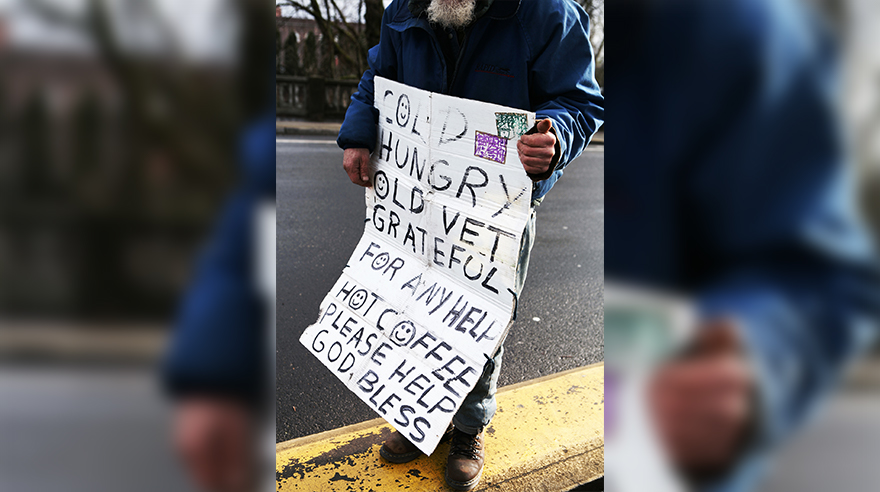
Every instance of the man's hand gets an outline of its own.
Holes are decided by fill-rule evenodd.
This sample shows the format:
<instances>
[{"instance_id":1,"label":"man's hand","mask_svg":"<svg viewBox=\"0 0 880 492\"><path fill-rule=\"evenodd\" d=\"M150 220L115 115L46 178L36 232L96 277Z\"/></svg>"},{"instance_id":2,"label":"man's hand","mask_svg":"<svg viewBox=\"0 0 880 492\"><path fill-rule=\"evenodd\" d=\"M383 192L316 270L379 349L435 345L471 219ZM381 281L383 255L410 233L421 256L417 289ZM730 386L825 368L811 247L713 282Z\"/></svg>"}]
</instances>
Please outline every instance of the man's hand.
<instances>
[{"instance_id":1,"label":"man's hand","mask_svg":"<svg viewBox=\"0 0 880 492\"><path fill-rule=\"evenodd\" d=\"M520 159L526 172L531 175L544 175L549 169L552 161L555 155L555 147L557 140L556 136L551 130L553 122L549 119L544 119L537 122L536 129L536 133L522 135L517 143L517 147Z\"/></svg>"},{"instance_id":2,"label":"man's hand","mask_svg":"<svg viewBox=\"0 0 880 492\"><path fill-rule=\"evenodd\" d=\"M177 408L174 417L174 443L189 472L199 487L209 491L236 492L253 490L256 473L255 446L255 431L251 411L243 404L234 400L206 397L194 397L182 401Z\"/></svg>"},{"instance_id":3,"label":"man's hand","mask_svg":"<svg viewBox=\"0 0 880 492\"><path fill-rule=\"evenodd\" d=\"M701 329L690 353L661 367L651 384L649 399L652 414L662 442L673 464L688 477L697 479L716 477L728 470L736 461L748 436L754 414L753 397L754 382L746 360L742 353L734 322L727 320L718 320Z\"/></svg>"},{"instance_id":4,"label":"man's hand","mask_svg":"<svg viewBox=\"0 0 880 492\"><path fill-rule=\"evenodd\" d=\"M371 187L369 176L370 154L368 149L364 148L350 148L344 150L343 166L351 181L360 186Z\"/></svg>"}]
</instances>

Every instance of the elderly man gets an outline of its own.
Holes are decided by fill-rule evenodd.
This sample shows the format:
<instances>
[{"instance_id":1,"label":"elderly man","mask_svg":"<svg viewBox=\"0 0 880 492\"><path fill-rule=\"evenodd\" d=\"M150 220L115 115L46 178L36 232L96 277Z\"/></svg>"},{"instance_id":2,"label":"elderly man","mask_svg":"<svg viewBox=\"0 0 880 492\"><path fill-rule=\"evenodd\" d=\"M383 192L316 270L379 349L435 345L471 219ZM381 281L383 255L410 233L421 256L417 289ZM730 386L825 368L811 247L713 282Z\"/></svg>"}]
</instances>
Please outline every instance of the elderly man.
<instances>
[{"instance_id":1,"label":"elderly man","mask_svg":"<svg viewBox=\"0 0 880 492\"><path fill-rule=\"evenodd\" d=\"M376 144L378 110L373 108L374 92L373 78L377 75L429 91L534 111L538 118L535 131L521 137L517 145L523 168L533 181L532 214L523 235L518 269L517 288L522 288L534 239L534 209L561 176L566 165L580 155L604 119L603 99L594 77L593 53L589 40L589 17L575 2L568 0L521 1L501 0L395 0L384 12L380 43L369 51L369 65L348 110L337 141L344 151L343 166L354 184L370 187L369 171L370 155ZM488 425L496 410L495 393L503 349L487 362L480 379L453 419L454 427L448 432L452 439L446 474L446 482L457 490L470 490L478 484L483 465L482 430ZM421 455L417 448L399 433L394 433L382 447L381 456L392 463L405 463Z\"/></svg>"}]
</instances>

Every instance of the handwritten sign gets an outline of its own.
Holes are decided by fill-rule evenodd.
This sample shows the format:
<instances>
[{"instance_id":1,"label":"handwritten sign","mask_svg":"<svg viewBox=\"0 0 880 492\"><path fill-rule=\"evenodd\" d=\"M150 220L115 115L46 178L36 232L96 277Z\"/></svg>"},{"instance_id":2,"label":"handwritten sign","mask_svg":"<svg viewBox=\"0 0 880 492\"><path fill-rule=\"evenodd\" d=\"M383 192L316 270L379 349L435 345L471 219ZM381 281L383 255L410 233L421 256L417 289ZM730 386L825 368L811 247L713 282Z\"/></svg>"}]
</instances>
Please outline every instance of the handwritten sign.
<instances>
[{"instance_id":1,"label":"handwritten sign","mask_svg":"<svg viewBox=\"0 0 880 492\"><path fill-rule=\"evenodd\" d=\"M378 140L371 167L372 188L366 190L365 231L342 274L321 305L318 321L304 331L300 341L353 392L426 454L430 454L465 397L477 383L487 359L493 356L509 329L516 300L515 281L522 232L527 222L532 185L518 158L515 139L534 123L534 113L424 91L378 77L375 81L375 106L379 112Z\"/></svg>"}]
</instances>

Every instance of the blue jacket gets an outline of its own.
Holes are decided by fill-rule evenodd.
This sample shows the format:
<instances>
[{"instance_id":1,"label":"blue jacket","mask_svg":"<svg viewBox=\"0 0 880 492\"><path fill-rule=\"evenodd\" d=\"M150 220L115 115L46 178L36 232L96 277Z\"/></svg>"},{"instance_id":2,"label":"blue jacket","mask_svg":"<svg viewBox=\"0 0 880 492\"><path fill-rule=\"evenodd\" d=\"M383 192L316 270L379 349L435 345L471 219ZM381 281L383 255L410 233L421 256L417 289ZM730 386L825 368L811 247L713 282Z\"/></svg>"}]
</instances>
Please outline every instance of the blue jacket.
<instances>
[{"instance_id":1,"label":"blue jacket","mask_svg":"<svg viewBox=\"0 0 880 492\"><path fill-rule=\"evenodd\" d=\"M435 33L424 16L414 17L408 6L408 0L396 0L384 11L380 43L369 51L369 68L364 74L348 109L337 140L341 148L367 148L372 152L376 145L378 111L373 108L374 76L380 76L429 91L498 104L535 112L539 118L551 118L558 137L560 154L555 171L547 179L537 182L533 191L533 198L543 197L561 176L566 165L580 155L604 120L603 97L595 80L592 48L588 40L590 18L577 4L570 0L514 1L496 0L471 27L457 67L448 67ZM447 84L449 70L455 71L451 85Z\"/></svg>"},{"instance_id":2,"label":"blue jacket","mask_svg":"<svg viewBox=\"0 0 880 492\"><path fill-rule=\"evenodd\" d=\"M239 142L239 162L241 166L239 184L222 211L195 270L194 279L183 299L170 346L162 367L162 377L165 388L173 395L209 394L231 396L259 406L264 403L264 396L274 383L266 380L266 360L265 321L266 309L254 285L253 258L253 221L256 204L275 199L274 111L264 114L245 128Z\"/></svg>"},{"instance_id":3,"label":"blue jacket","mask_svg":"<svg viewBox=\"0 0 880 492\"><path fill-rule=\"evenodd\" d=\"M759 431L739 469L715 490L749 490L763 462L760 457L805 420L819 399L832 387L846 363L876 335L880 301L876 259L854 206L855 195L835 113L834 49L818 21L795 0L738 0L659 2L644 0L608 4L605 25L627 26L627 35L613 45L614 66L606 74L607 84L617 93L609 132L620 132L606 141L605 270L607 277L693 293L706 316L729 315L737 319L758 376L760 410Z\"/></svg>"}]
</instances>

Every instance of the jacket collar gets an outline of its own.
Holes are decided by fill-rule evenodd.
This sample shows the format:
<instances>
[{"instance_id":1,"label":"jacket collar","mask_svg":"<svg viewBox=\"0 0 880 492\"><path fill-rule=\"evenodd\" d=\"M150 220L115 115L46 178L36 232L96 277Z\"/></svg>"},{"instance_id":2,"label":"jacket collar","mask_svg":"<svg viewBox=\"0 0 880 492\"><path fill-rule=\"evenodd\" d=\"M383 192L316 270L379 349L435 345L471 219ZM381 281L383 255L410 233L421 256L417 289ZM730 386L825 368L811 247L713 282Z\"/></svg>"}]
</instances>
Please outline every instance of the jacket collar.
<instances>
[{"instance_id":1,"label":"jacket collar","mask_svg":"<svg viewBox=\"0 0 880 492\"><path fill-rule=\"evenodd\" d=\"M517 13L521 2L521 0L497 0L492 3L491 8L486 14L492 19L497 20L502 20L511 18Z\"/></svg>"}]
</instances>

